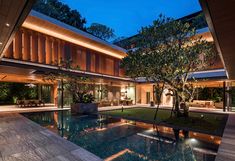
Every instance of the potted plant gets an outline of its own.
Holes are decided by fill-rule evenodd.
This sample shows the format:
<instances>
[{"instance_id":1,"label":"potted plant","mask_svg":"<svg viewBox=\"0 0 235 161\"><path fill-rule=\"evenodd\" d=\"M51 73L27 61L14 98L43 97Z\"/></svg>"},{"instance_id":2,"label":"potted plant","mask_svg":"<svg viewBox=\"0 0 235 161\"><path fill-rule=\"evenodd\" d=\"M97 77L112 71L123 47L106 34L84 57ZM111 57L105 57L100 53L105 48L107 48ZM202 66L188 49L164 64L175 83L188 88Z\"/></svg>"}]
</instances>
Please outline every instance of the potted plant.
<instances>
[{"instance_id":1,"label":"potted plant","mask_svg":"<svg viewBox=\"0 0 235 161\"><path fill-rule=\"evenodd\" d=\"M94 85L92 85L91 80L85 77L70 77L70 79L68 79L67 88L70 92L72 94L73 102L71 105L71 112L75 114L86 114L97 113L98 111L98 104L96 103L94 103L94 97L92 93L90 92L94 89Z\"/></svg>"},{"instance_id":2,"label":"potted plant","mask_svg":"<svg viewBox=\"0 0 235 161\"><path fill-rule=\"evenodd\" d=\"M94 96L90 93L77 92L76 94L75 92L75 98L73 100L73 104L71 106L71 112L75 114L88 114L97 113L98 111L98 104L96 103L94 103Z\"/></svg>"},{"instance_id":3,"label":"potted plant","mask_svg":"<svg viewBox=\"0 0 235 161\"><path fill-rule=\"evenodd\" d=\"M222 109L223 107L223 102L221 97L216 97L214 103L215 108L217 108Z\"/></svg>"}]
</instances>

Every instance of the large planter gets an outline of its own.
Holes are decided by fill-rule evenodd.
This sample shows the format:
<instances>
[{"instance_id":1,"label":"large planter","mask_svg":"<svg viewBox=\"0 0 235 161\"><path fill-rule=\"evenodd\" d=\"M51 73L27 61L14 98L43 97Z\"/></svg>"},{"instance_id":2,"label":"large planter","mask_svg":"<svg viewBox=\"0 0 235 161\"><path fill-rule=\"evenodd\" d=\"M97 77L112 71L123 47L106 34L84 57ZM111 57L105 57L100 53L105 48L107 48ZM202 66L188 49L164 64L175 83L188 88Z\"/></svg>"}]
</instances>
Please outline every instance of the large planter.
<instances>
[{"instance_id":1,"label":"large planter","mask_svg":"<svg viewBox=\"0 0 235 161\"><path fill-rule=\"evenodd\" d=\"M71 112L74 114L90 114L97 113L98 111L98 104L96 103L79 103L75 104L72 104L71 107Z\"/></svg>"},{"instance_id":2,"label":"large planter","mask_svg":"<svg viewBox=\"0 0 235 161\"><path fill-rule=\"evenodd\" d=\"M223 109L223 102L215 102L214 104L215 108L222 109Z\"/></svg>"}]
</instances>

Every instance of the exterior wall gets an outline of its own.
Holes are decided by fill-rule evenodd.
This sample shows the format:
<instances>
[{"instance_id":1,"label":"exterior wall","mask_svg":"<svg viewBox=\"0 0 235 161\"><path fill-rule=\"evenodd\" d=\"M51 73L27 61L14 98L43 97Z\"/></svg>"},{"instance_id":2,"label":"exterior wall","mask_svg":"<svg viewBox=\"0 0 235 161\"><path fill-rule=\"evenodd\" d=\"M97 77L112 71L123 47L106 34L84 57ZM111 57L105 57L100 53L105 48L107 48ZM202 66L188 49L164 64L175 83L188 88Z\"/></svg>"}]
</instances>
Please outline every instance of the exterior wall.
<instances>
[{"instance_id":1,"label":"exterior wall","mask_svg":"<svg viewBox=\"0 0 235 161\"><path fill-rule=\"evenodd\" d=\"M80 70L98 73L110 75L115 76L124 76L124 74L119 68L120 60L116 58L109 56L103 54L80 46L71 43L43 34L34 31L29 29L21 28L16 34L14 39L12 43L4 54L6 58L19 60L24 61L44 64L57 66L61 61L65 61L72 60L72 68L77 69L79 68Z\"/></svg>"},{"instance_id":2,"label":"exterior wall","mask_svg":"<svg viewBox=\"0 0 235 161\"><path fill-rule=\"evenodd\" d=\"M137 103L144 104L148 103L147 102L147 92L150 92L150 101L153 101L153 85L151 84L139 84L137 85L136 86L136 99Z\"/></svg>"},{"instance_id":3,"label":"exterior wall","mask_svg":"<svg viewBox=\"0 0 235 161\"><path fill-rule=\"evenodd\" d=\"M150 92L150 101L154 101L155 99L155 97L153 91L154 91L153 86L152 84L139 84L137 85L136 86L136 96L137 94L136 99L137 103L142 104L146 104L147 102L147 94L145 93ZM165 95L169 92L166 88L163 92L163 94L161 98L161 105L168 106L172 106L173 101L173 97L171 96L167 96Z\"/></svg>"}]
</instances>

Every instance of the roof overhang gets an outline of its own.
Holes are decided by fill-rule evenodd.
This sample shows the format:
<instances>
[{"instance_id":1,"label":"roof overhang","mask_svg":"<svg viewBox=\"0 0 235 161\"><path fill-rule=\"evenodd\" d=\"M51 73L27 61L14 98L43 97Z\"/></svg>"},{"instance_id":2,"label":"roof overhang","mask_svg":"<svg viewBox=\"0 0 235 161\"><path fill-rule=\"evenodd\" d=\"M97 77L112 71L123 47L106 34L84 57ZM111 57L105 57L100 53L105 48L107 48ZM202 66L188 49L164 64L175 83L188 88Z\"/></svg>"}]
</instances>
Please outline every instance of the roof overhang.
<instances>
[{"instance_id":1,"label":"roof overhang","mask_svg":"<svg viewBox=\"0 0 235 161\"><path fill-rule=\"evenodd\" d=\"M113 80L130 82L134 82L133 79L125 77L114 76L110 75L97 73L84 71L78 70L68 69L64 68L60 69L59 68L58 66L49 65L23 61L19 60L10 59L6 58L2 58L2 61L0 62L0 66L18 67L19 68L29 69L33 71L41 74L52 73L58 73L58 71L59 69L61 73L64 73L68 75L81 76L85 76L93 78L101 78ZM0 72L1 74L1 69Z\"/></svg>"},{"instance_id":2,"label":"roof overhang","mask_svg":"<svg viewBox=\"0 0 235 161\"><path fill-rule=\"evenodd\" d=\"M219 0L200 0L201 5L204 13L205 14L208 25L213 37L215 43L219 54L226 70L227 71L227 75L229 79L235 79L235 64L234 66L235 58L235 16L234 11L235 1L233 0L225 0L227 1Z\"/></svg>"},{"instance_id":3,"label":"roof overhang","mask_svg":"<svg viewBox=\"0 0 235 161\"><path fill-rule=\"evenodd\" d=\"M126 56L126 50L110 43L100 39L92 35L80 30L76 28L61 22L53 18L47 16L43 14L32 10L29 15L26 19L22 26L29 29L54 37L58 38L62 40L67 41L80 46L91 49L116 58L121 59Z\"/></svg>"},{"instance_id":4,"label":"roof overhang","mask_svg":"<svg viewBox=\"0 0 235 161\"><path fill-rule=\"evenodd\" d=\"M197 80L198 81L203 80L201 81L208 80L226 80L227 78L227 77L225 69L216 69L214 70L199 71L197 72L189 73L189 81L193 79ZM145 83L150 82L154 83L153 82L152 80L148 80L144 77L141 77L136 80L137 83Z\"/></svg>"},{"instance_id":5,"label":"roof overhang","mask_svg":"<svg viewBox=\"0 0 235 161\"><path fill-rule=\"evenodd\" d=\"M4 52L7 48L10 43L11 43L15 33L19 28L22 24L30 11L35 0L0 0L0 58L2 57Z\"/></svg>"}]
</instances>

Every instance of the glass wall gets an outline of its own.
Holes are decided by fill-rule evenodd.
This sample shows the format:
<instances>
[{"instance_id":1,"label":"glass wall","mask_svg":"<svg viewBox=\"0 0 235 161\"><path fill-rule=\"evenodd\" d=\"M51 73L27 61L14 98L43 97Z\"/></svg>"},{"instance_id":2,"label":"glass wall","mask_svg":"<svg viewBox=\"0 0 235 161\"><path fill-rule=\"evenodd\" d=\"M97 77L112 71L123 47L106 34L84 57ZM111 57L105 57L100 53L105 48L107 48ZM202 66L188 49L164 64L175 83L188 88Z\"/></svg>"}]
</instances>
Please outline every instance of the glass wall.
<instances>
[{"instance_id":1,"label":"glass wall","mask_svg":"<svg viewBox=\"0 0 235 161\"><path fill-rule=\"evenodd\" d=\"M53 102L52 97L53 99L52 94L52 86L50 85L42 85L41 88L41 99L46 103L52 103Z\"/></svg>"},{"instance_id":2,"label":"glass wall","mask_svg":"<svg viewBox=\"0 0 235 161\"><path fill-rule=\"evenodd\" d=\"M131 105L135 104L135 86L120 86L116 85L98 84L94 84L94 87L91 88L93 88L90 92L95 98L95 102L98 103L99 107L111 106L126 105ZM71 93L66 88L66 84L64 87L64 106L70 106L73 102L73 98ZM58 90L58 102L59 108L61 105L61 90ZM61 89L61 87L60 83L58 83L59 87L58 89Z\"/></svg>"}]
</instances>

